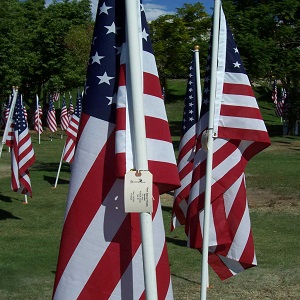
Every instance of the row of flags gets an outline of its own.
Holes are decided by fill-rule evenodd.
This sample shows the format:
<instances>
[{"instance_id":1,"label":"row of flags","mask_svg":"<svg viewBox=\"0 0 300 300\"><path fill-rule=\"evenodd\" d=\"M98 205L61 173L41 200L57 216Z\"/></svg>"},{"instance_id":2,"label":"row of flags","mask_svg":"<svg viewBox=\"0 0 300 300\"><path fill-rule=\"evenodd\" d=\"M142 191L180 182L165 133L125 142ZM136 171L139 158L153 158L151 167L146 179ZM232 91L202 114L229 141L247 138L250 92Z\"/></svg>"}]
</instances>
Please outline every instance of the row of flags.
<instances>
[{"instance_id":1,"label":"row of flags","mask_svg":"<svg viewBox=\"0 0 300 300\"><path fill-rule=\"evenodd\" d=\"M27 195L32 196L32 191L29 174L29 168L34 163L35 159L34 151L32 146L27 119L27 112L22 100L22 95L18 94L18 92L14 90L13 94L9 102L9 108L5 112L5 118L4 123L8 128L7 133L3 141L9 148L11 153L11 166L12 171L11 182L11 186L12 190ZM66 143L68 151L66 150L63 157L65 161L72 163L74 154L79 121L81 112L81 96L78 96L77 99L75 113L71 100L70 105L74 114L70 115L62 109L61 120L65 121L63 125L61 123L62 129L66 131L67 137ZM34 130L40 134L44 131L43 130L41 118L43 113L39 101L38 96L36 96L36 108L34 122ZM55 111L51 98L47 115L47 123L51 132L55 132L57 129ZM10 109L12 109L11 118L9 121ZM13 101L14 93L16 98L15 102Z\"/></svg>"},{"instance_id":2,"label":"row of flags","mask_svg":"<svg viewBox=\"0 0 300 300\"><path fill-rule=\"evenodd\" d=\"M161 194L175 190L171 227L184 226L189 246L203 252L204 208L207 156L206 134L209 129L210 100L215 97L212 155L213 159L211 176L212 182L209 212L211 221L209 225L209 264L222 280L257 265L246 195L245 168L251 157L270 145L269 137L241 59L222 10L221 11L217 71L216 91L210 91L211 65L211 55L209 55L200 115L196 98L195 61L191 65L186 96L178 162L176 163L170 132L144 10L141 2L139 13L139 26L143 80L143 100L144 109L148 167L153 176L153 210L152 217L155 266L158 299L173 299L172 286L160 200ZM53 299L145 299L145 274L143 264L142 240L139 214L124 212L124 175L136 167L135 145L140 142L132 137L132 127L143 125L134 123L129 101L131 93L129 86L128 45L125 22L125 0L99 0L90 60L88 67L86 84L81 110L78 103L66 130L67 140L64 149L66 159L73 163L63 229L53 292ZM16 117L15 122L21 120L23 125L25 117ZM17 113L25 114L18 105ZM38 105L36 114L40 117L40 110ZM72 161L67 157L73 152ZM51 102L48 111L53 111Z\"/></svg>"}]
</instances>

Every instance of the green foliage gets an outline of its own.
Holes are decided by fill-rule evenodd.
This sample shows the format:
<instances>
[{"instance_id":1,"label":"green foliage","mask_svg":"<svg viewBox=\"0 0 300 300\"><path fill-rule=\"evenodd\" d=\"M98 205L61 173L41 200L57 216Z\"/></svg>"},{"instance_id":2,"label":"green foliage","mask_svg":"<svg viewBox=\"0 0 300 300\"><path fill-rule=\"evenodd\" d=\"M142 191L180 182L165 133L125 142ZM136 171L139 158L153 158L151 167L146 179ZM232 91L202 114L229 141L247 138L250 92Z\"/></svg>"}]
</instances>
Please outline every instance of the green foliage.
<instances>
[{"instance_id":1,"label":"green foliage","mask_svg":"<svg viewBox=\"0 0 300 300\"><path fill-rule=\"evenodd\" d=\"M90 0L68 0L61 2L55 2L45 8L45 0L27 0L23 1L11 0L2 0L0 10L0 41L1 45L0 52L0 96L6 98L13 85L19 86L19 90L23 95L25 101L29 107L37 92L41 97L42 89L45 95L47 91L52 92L57 90L64 91L74 87L82 86L84 83L89 52L81 46L83 41L90 47L92 21L91 16L91 5ZM70 46L70 38L80 46Z\"/></svg>"},{"instance_id":2,"label":"green foliage","mask_svg":"<svg viewBox=\"0 0 300 300\"><path fill-rule=\"evenodd\" d=\"M204 55L200 55L201 59L201 64L203 65L206 58L211 21L202 4L198 2L194 5L186 4L181 8L177 8L177 13L173 15L164 15L151 22L150 27L153 46L159 72L161 78L185 78L188 71L188 67L191 60L191 50L193 50L195 45L199 45L202 53L206 53Z\"/></svg>"}]
</instances>

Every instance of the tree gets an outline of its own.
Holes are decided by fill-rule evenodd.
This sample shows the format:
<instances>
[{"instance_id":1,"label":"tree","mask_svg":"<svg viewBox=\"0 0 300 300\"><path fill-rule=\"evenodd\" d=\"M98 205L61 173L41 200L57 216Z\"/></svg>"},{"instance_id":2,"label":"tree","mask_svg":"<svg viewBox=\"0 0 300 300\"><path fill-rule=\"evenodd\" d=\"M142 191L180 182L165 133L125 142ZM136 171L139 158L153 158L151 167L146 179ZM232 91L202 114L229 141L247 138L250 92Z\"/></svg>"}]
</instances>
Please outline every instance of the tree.
<instances>
[{"instance_id":1,"label":"tree","mask_svg":"<svg viewBox=\"0 0 300 300\"><path fill-rule=\"evenodd\" d=\"M282 85L287 90L290 107L288 117L291 124L294 124L296 119L300 120L300 2L297 0L272 0L268 1L258 0L254 1L240 0L224 0L223 5L227 20L233 32L243 59L247 71L252 81L262 81L262 79L269 83L271 77L275 77Z\"/></svg>"},{"instance_id":2,"label":"tree","mask_svg":"<svg viewBox=\"0 0 300 300\"><path fill-rule=\"evenodd\" d=\"M195 45L199 45L201 54L201 63L204 67L208 47L209 33L211 25L211 20L207 13L206 13L202 4L198 2L194 5L185 3L183 7L177 9L177 13L173 15L165 15L158 18L150 23L151 37L156 58L159 74L162 79L169 78L185 78L188 71L188 67L192 57L191 54L191 50L193 50Z\"/></svg>"}]
</instances>

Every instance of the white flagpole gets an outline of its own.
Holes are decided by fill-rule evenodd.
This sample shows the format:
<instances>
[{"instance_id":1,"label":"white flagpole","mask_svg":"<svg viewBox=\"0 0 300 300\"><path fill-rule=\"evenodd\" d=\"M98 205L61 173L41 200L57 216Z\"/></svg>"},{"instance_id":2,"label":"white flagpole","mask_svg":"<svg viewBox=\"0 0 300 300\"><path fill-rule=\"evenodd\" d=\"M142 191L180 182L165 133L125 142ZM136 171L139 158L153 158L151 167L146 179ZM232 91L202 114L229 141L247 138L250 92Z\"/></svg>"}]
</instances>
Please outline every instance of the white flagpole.
<instances>
[{"instance_id":1,"label":"white flagpole","mask_svg":"<svg viewBox=\"0 0 300 300\"><path fill-rule=\"evenodd\" d=\"M10 109L9 114L5 128L3 136L1 145L0 146L0 158L1 158L3 147L6 142L7 136L11 126L13 114L14 112L15 104L17 99L18 91L18 87L13 87L13 98L12 100Z\"/></svg>"},{"instance_id":2,"label":"white flagpole","mask_svg":"<svg viewBox=\"0 0 300 300\"><path fill-rule=\"evenodd\" d=\"M211 194L212 172L213 148L214 105L216 94L217 63L218 55L218 48L220 16L220 9L221 7L220 0L215 0L214 4L213 27L212 54L211 74L210 89L209 115L208 128L208 137L207 144L208 150L207 155L206 178L205 194L204 213L203 245L202 252L202 261L201 284L201 293L200 300L206 300L208 277L207 279L208 261L209 233L210 218L211 206Z\"/></svg>"},{"instance_id":3,"label":"white flagpole","mask_svg":"<svg viewBox=\"0 0 300 300\"><path fill-rule=\"evenodd\" d=\"M194 48L194 53L196 69L196 79L197 95L198 113L198 120L200 119L200 115L202 102L202 98L201 79L200 68L199 51L199 47L197 44ZM209 275L208 264L207 266L207 276L206 274L207 281L206 286L209 287Z\"/></svg>"},{"instance_id":4,"label":"white flagpole","mask_svg":"<svg viewBox=\"0 0 300 300\"><path fill-rule=\"evenodd\" d=\"M25 193L24 198L23 204L28 204L27 195Z\"/></svg>"},{"instance_id":5,"label":"white flagpole","mask_svg":"<svg viewBox=\"0 0 300 300\"><path fill-rule=\"evenodd\" d=\"M130 94L129 101L131 100L130 108L133 116L133 122L134 152L136 165L135 166L136 170L148 170L148 162L146 148L146 136L145 121L143 103L143 79L141 59L141 42L139 38L139 20L140 0L126 0L126 16L127 34L128 56L129 80L129 90ZM153 238L152 219L151 213L146 213L140 213L142 244L143 262L145 286L146 298L148 300L158 300L157 288Z\"/></svg>"},{"instance_id":6,"label":"white flagpole","mask_svg":"<svg viewBox=\"0 0 300 300\"><path fill-rule=\"evenodd\" d=\"M54 188L58 187L57 186L58 181L61 168L62 164L63 157L65 149L65 146L67 145L64 145L61 157L59 166L57 174L55 183Z\"/></svg>"},{"instance_id":7,"label":"white flagpole","mask_svg":"<svg viewBox=\"0 0 300 300\"><path fill-rule=\"evenodd\" d=\"M40 118L39 103L39 99L37 93L36 95L36 107L38 118L38 139L40 145Z\"/></svg>"},{"instance_id":8,"label":"white flagpole","mask_svg":"<svg viewBox=\"0 0 300 300\"><path fill-rule=\"evenodd\" d=\"M202 101L202 95L201 82L200 77L201 79L200 72L200 68L199 51L199 47L197 44L194 48L194 52L196 69L196 79L197 95L198 113L198 121L200 117L200 116Z\"/></svg>"}]
</instances>

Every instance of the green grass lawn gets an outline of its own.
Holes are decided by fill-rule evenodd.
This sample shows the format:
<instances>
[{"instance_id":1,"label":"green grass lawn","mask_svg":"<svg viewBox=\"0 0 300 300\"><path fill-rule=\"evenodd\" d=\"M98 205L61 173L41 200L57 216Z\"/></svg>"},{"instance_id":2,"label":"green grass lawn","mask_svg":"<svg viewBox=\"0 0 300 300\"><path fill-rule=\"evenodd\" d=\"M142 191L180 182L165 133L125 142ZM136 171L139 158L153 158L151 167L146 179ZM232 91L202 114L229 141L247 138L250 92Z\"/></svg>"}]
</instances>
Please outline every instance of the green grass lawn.
<instances>
[{"instance_id":1,"label":"green grass lawn","mask_svg":"<svg viewBox=\"0 0 300 300\"><path fill-rule=\"evenodd\" d=\"M300 291L300 257L298 253L300 246L300 196L299 192L300 180L300 137L272 135L272 145L267 149L253 158L249 163L246 170L248 197L258 266L223 282L210 270L210 287L208 291L208 299L299 299ZM42 300L51 298L68 189L70 174L70 164L63 163L57 188L53 188L65 138L61 139L59 134L54 135L52 143L48 134L44 132L39 146L36 133L32 133L33 146L36 154L36 162L30 172L33 190L33 199L29 198L27 206L22 203L24 196L10 191L10 156L6 146L0 160L0 300ZM166 194L162 196L163 212L175 300L188 300L199 299L200 285L201 255L198 251L186 247L186 238L182 227L169 232L171 215L172 195ZM179 139L186 81L169 81L166 105L175 150L177 151ZM268 126L280 127L280 121L272 112L272 103L259 99L263 117L269 118L267 122Z\"/></svg>"}]
</instances>

